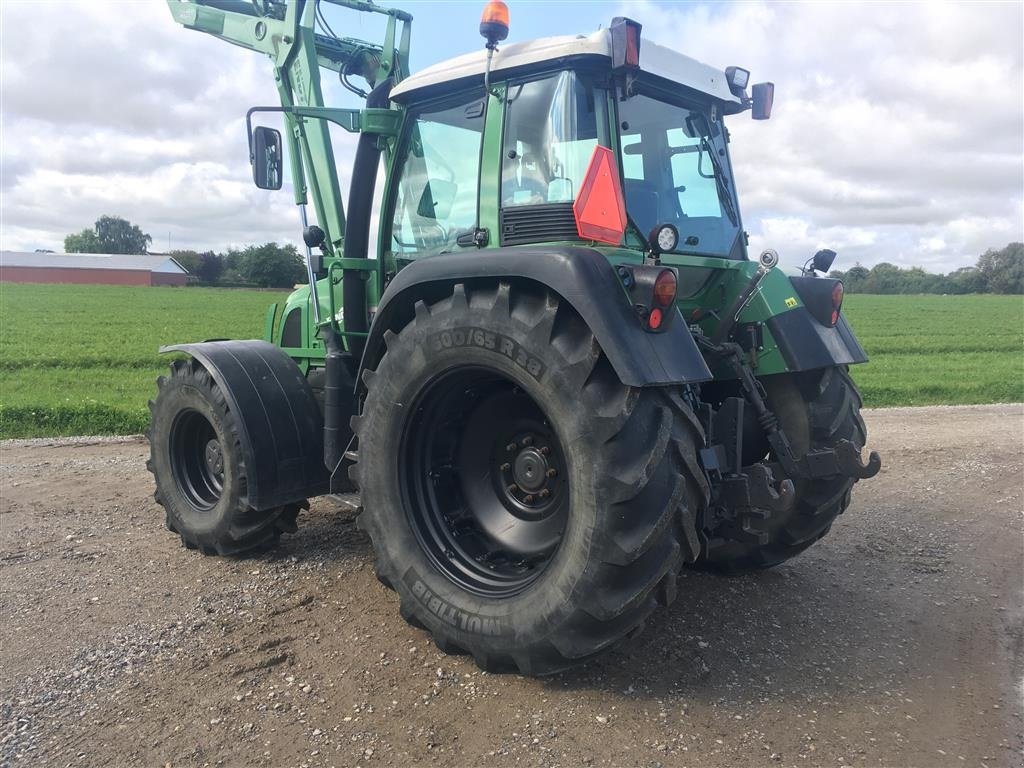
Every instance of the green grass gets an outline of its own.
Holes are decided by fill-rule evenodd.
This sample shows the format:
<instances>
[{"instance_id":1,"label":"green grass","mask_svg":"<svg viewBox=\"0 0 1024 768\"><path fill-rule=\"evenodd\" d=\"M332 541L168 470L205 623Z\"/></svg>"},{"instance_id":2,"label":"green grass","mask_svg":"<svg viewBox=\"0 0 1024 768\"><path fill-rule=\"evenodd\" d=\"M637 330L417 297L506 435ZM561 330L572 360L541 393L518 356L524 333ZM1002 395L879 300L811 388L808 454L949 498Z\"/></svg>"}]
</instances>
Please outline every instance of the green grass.
<instances>
[{"instance_id":1,"label":"green grass","mask_svg":"<svg viewBox=\"0 0 1024 768\"><path fill-rule=\"evenodd\" d=\"M1024 299L1020 296L973 295L969 296L899 296L849 295L844 302L844 312L869 356L871 362L850 369L868 407L904 405L971 404L1024 401Z\"/></svg>"},{"instance_id":2,"label":"green grass","mask_svg":"<svg viewBox=\"0 0 1024 768\"><path fill-rule=\"evenodd\" d=\"M156 354L161 344L216 338L260 338L267 305L284 299L285 293L218 289L4 284L0 286L0 437L136 433L144 431L149 417L146 402L155 394L155 378L167 370L167 359ZM1005 296L886 296L848 295L844 309L872 361L852 369L868 407L1024 401L1024 298Z\"/></svg>"},{"instance_id":3,"label":"green grass","mask_svg":"<svg viewBox=\"0 0 1024 768\"><path fill-rule=\"evenodd\" d=\"M127 434L143 432L149 420L147 402L155 393L155 378L167 371L168 358L156 352L162 344L217 338L261 338L266 307L285 298L286 292L197 288L150 288L146 287L1 284L0 289L0 438L82 434Z\"/></svg>"}]
</instances>

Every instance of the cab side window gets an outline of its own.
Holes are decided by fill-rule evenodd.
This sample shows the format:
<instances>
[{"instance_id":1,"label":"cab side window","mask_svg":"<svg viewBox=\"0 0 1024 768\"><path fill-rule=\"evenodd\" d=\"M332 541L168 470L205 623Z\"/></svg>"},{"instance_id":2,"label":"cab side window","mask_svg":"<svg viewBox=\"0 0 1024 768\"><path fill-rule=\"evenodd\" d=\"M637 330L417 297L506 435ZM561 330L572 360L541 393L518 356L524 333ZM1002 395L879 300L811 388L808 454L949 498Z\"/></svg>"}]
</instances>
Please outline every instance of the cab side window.
<instances>
[{"instance_id":1,"label":"cab side window","mask_svg":"<svg viewBox=\"0 0 1024 768\"><path fill-rule=\"evenodd\" d=\"M387 249L396 254L427 256L455 250L459 235L473 230L475 224L479 170L479 150L483 119L482 102L478 93L471 98L422 111L414 117L414 123L407 133L400 158L401 168Z\"/></svg>"},{"instance_id":2,"label":"cab side window","mask_svg":"<svg viewBox=\"0 0 1024 768\"><path fill-rule=\"evenodd\" d=\"M598 144L598 118L595 108L595 89L586 86L574 72L568 71L542 79L510 84L508 88L503 153L501 200L503 208L551 203L568 203L575 200L594 149Z\"/></svg>"}]
</instances>

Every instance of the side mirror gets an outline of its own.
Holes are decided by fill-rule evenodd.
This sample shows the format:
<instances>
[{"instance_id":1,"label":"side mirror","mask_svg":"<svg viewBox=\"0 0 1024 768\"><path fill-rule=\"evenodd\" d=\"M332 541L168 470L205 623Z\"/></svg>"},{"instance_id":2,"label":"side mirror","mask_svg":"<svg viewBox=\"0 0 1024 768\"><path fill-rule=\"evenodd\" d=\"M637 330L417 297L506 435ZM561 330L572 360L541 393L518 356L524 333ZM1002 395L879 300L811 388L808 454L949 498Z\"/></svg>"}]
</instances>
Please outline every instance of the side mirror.
<instances>
[{"instance_id":1,"label":"side mirror","mask_svg":"<svg viewBox=\"0 0 1024 768\"><path fill-rule=\"evenodd\" d=\"M837 255L835 251L828 249L822 249L815 253L812 259L812 269L819 272L828 273Z\"/></svg>"},{"instance_id":2,"label":"side mirror","mask_svg":"<svg viewBox=\"0 0 1024 768\"><path fill-rule=\"evenodd\" d=\"M774 93L774 84L770 82L755 84L751 87L752 119L757 120L766 120L770 118L772 109Z\"/></svg>"},{"instance_id":3,"label":"side mirror","mask_svg":"<svg viewBox=\"0 0 1024 768\"><path fill-rule=\"evenodd\" d=\"M252 141L251 160L253 175L253 181L258 188L266 190L278 190L282 188L283 175L282 171L283 167L282 141L280 132L272 128L260 126L254 129Z\"/></svg>"},{"instance_id":4,"label":"side mirror","mask_svg":"<svg viewBox=\"0 0 1024 768\"><path fill-rule=\"evenodd\" d=\"M432 179L424 188L417 206L417 215L422 218L437 220L448 220L459 186L454 182L441 179Z\"/></svg>"}]
</instances>

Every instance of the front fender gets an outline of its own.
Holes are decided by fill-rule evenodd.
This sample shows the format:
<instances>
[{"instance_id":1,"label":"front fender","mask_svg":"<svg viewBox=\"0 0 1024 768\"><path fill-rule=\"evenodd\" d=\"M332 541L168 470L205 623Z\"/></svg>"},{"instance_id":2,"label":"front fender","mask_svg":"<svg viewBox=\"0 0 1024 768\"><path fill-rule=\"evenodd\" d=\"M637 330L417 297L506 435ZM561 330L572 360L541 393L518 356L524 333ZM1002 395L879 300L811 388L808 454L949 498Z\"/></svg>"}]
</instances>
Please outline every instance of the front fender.
<instances>
[{"instance_id":1,"label":"front fender","mask_svg":"<svg viewBox=\"0 0 1024 768\"><path fill-rule=\"evenodd\" d=\"M210 374L222 392L228 407L236 416L239 422L242 459L246 468L248 505L257 510L268 509L328 492L328 477L323 461L323 418L309 383L294 361L279 348L265 341L246 340L242 341L219 341L163 346L160 353L182 352L198 360Z\"/></svg>"},{"instance_id":2,"label":"front fender","mask_svg":"<svg viewBox=\"0 0 1024 768\"><path fill-rule=\"evenodd\" d=\"M386 331L396 332L412 319L416 300L439 300L451 284L468 280L491 279L529 280L547 287L572 306L590 328L619 378L626 385L637 387L694 383L709 380L712 376L687 327L679 316L664 333L649 333L643 330L609 261L595 249L568 246L498 248L423 258L402 269L390 283L380 300L363 355L360 369L375 369L384 352L383 337Z\"/></svg>"}]
</instances>

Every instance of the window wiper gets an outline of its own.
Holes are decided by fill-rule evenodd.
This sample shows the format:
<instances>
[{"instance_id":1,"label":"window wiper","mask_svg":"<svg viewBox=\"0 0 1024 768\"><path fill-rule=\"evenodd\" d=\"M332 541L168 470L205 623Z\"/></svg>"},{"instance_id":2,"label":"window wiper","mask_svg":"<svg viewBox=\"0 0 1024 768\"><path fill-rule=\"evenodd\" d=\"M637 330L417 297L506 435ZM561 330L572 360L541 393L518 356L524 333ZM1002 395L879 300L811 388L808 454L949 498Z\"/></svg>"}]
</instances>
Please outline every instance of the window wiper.
<instances>
[{"instance_id":1,"label":"window wiper","mask_svg":"<svg viewBox=\"0 0 1024 768\"><path fill-rule=\"evenodd\" d=\"M701 145L706 152L713 167L717 193L721 204L734 227L739 225L738 216L734 206L724 171L711 146L706 136L701 136Z\"/></svg>"}]
</instances>

